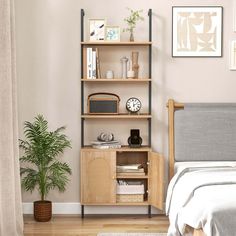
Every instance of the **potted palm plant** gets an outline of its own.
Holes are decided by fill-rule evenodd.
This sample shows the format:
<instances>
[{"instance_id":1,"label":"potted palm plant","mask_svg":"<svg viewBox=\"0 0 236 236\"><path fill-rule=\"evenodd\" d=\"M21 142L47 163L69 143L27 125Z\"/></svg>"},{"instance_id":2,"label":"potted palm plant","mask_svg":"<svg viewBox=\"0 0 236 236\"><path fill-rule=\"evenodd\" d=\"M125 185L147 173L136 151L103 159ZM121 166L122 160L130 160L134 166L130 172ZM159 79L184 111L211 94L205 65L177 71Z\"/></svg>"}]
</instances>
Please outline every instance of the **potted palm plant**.
<instances>
[{"instance_id":1,"label":"potted palm plant","mask_svg":"<svg viewBox=\"0 0 236 236\"><path fill-rule=\"evenodd\" d=\"M24 124L24 128L25 140L19 140L20 142L19 146L23 152L20 160L23 165L20 172L22 177L22 186L24 190L32 192L36 187L42 199L34 202L34 217L36 221L46 222L50 220L52 215L52 205L51 201L47 201L46 197L50 190L55 189L59 190L59 192L64 192L69 179L68 177L71 173L71 169L67 163L59 162L58 157L63 153L66 148L71 147L71 144L66 135L61 132L65 130L64 126L59 128L54 131L48 131L48 123L41 114L35 117L35 118L33 123L26 121Z\"/></svg>"}]
</instances>

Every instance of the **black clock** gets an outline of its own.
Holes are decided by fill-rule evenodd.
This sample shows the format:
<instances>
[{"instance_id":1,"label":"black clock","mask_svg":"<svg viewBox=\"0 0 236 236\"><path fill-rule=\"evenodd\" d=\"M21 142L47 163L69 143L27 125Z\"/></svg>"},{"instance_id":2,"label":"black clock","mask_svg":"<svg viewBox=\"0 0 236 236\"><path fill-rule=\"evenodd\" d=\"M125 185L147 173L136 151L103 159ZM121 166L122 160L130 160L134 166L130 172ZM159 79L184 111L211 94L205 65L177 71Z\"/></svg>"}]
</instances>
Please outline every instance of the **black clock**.
<instances>
[{"instance_id":1,"label":"black clock","mask_svg":"<svg viewBox=\"0 0 236 236\"><path fill-rule=\"evenodd\" d=\"M126 108L129 112L134 113L135 113L139 112L142 106L141 102L138 98L132 97L128 99L126 103Z\"/></svg>"}]
</instances>

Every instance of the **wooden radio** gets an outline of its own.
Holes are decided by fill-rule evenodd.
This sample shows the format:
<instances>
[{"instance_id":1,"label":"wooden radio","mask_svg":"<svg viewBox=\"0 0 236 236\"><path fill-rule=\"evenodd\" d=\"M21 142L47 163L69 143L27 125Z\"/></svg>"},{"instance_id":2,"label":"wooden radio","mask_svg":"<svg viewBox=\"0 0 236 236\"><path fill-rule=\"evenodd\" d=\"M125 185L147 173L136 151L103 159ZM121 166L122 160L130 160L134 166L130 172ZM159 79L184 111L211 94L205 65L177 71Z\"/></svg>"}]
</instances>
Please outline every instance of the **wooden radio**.
<instances>
[{"instance_id":1,"label":"wooden radio","mask_svg":"<svg viewBox=\"0 0 236 236\"><path fill-rule=\"evenodd\" d=\"M88 113L91 114L118 114L119 112L119 105L120 99L118 95L111 93L100 92L98 93L93 93L88 96Z\"/></svg>"}]
</instances>

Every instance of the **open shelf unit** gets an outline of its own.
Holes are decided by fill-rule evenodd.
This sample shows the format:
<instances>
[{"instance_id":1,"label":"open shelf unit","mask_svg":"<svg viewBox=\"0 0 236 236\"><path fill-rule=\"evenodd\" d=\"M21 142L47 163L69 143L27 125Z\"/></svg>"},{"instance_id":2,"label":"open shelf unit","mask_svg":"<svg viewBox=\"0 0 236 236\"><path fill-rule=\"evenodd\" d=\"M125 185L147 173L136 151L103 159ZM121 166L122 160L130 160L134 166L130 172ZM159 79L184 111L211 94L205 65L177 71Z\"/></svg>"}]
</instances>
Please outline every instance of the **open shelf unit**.
<instances>
[{"instance_id":1,"label":"open shelf unit","mask_svg":"<svg viewBox=\"0 0 236 236\"><path fill-rule=\"evenodd\" d=\"M148 41L122 42L109 42L105 41L97 42L92 42L84 41L84 21L85 11L81 8L81 151L80 164L81 172L80 184L81 194L81 216L84 217L84 206L89 205L136 206L148 206L148 215L151 216L151 205L161 210L163 209L163 179L164 163L163 156L157 153L152 152L151 145L152 113L151 115L152 101L152 9L148 10ZM131 47L135 49L138 47L144 47L144 50L148 50L148 74L146 78L130 79L123 79L119 78L111 79L102 78L96 79L86 79L85 67L86 48L91 47L103 48L107 46L112 47ZM148 89L147 93L148 103L147 112L135 114L123 113L111 115L91 114L86 113L84 105L85 85L88 90L90 85L100 83L105 86L109 84L116 83L116 87L120 84L129 83L131 88L134 83L143 83ZM85 132L85 121L94 119L105 120L105 119L122 120L137 120L148 123L147 129L147 144L139 148L131 148L128 146L123 146L118 149L97 149L85 144L84 136ZM117 196L116 190L117 180L138 181L144 185L144 197L142 202L119 202ZM116 169L116 165L128 165L131 164L141 164L144 170L141 174L131 173L127 174L124 172L118 173Z\"/></svg>"},{"instance_id":2,"label":"open shelf unit","mask_svg":"<svg viewBox=\"0 0 236 236\"><path fill-rule=\"evenodd\" d=\"M122 79L118 78L110 79L102 78L98 78L100 79L81 79L81 81L86 82L92 83L111 82L128 83L126 82L134 83L147 82L151 82L151 79L140 78L138 79Z\"/></svg>"},{"instance_id":3,"label":"open shelf unit","mask_svg":"<svg viewBox=\"0 0 236 236\"><path fill-rule=\"evenodd\" d=\"M125 42L110 42L106 41L94 42L82 42L81 40L81 45L90 46L98 46L96 45L105 46L147 46L152 45L152 42L150 41L142 41L138 42L140 41L132 42L127 41Z\"/></svg>"}]
</instances>

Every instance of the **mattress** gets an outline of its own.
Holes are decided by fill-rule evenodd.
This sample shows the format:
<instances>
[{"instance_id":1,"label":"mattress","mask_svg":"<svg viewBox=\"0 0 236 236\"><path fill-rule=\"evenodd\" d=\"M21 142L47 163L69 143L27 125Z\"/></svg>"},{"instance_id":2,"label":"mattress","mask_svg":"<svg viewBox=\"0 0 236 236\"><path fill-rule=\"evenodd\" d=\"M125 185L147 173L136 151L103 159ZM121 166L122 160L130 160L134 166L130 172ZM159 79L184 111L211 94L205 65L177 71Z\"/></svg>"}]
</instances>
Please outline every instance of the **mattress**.
<instances>
[{"instance_id":1,"label":"mattress","mask_svg":"<svg viewBox=\"0 0 236 236\"><path fill-rule=\"evenodd\" d=\"M192 167L201 167L222 166L236 166L236 161L198 161L194 162L193 161L189 162L175 162L174 167L175 173L176 173L181 170L185 168Z\"/></svg>"}]
</instances>

